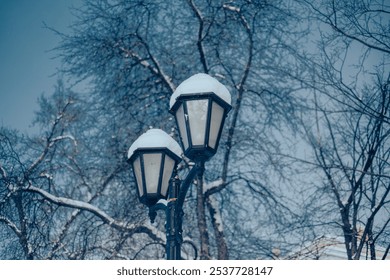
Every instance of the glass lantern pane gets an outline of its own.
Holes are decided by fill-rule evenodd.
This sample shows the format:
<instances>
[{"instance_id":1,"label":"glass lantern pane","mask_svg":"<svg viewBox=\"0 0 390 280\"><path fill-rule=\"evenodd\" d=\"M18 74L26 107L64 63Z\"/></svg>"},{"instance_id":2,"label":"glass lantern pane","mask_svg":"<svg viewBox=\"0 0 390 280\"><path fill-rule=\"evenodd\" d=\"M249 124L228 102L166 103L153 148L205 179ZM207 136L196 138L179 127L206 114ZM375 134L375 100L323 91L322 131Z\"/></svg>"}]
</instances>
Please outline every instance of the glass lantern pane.
<instances>
[{"instance_id":1,"label":"glass lantern pane","mask_svg":"<svg viewBox=\"0 0 390 280\"><path fill-rule=\"evenodd\" d=\"M224 109L219 105L215 102L213 102L212 105L211 119L210 123L209 142L209 146L214 149L216 147L219 133L222 121L223 121Z\"/></svg>"},{"instance_id":2,"label":"glass lantern pane","mask_svg":"<svg viewBox=\"0 0 390 280\"><path fill-rule=\"evenodd\" d=\"M188 140L186 126L186 118L184 114L183 105L181 105L177 111L176 113L176 117L179 129L179 132L183 142L184 148L185 151L188 147Z\"/></svg>"},{"instance_id":3,"label":"glass lantern pane","mask_svg":"<svg viewBox=\"0 0 390 280\"><path fill-rule=\"evenodd\" d=\"M175 164L175 161L171 158L169 156L165 156L165 159L164 168L162 181L161 192L162 195L165 196L167 195L168 188L169 186L169 182L173 172Z\"/></svg>"},{"instance_id":4,"label":"glass lantern pane","mask_svg":"<svg viewBox=\"0 0 390 280\"><path fill-rule=\"evenodd\" d=\"M143 186L142 175L140 161L140 157L137 157L135 161L134 159L133 166L133 168L136 180L139 193L139 196L142 197L144 193L143 190Z\"/></svg>"},{"instance_id":5,"label":"glass lantern pane","mask_svg":"<svg viewBox=\"0 0 390 280\"><path fill-rule=\"evenodd\" d=\"M148 194L156 194L158 190L158 186L160 174L161 163L161 159L162 155L159 153L153 153L149 154L144 154L143 157L144 163L144 167L146 186L146 190Z\"/></svg>"},{"instance_id":6,"label":"glass lantern pane","mask_svg":"<svg viewBox=\"0 0 390 280\"><path fill-rule=\"evenodd\" d=\"M187 101L187 106L189 121L191 135L192 145L205 145L205 138L207 119L208 99L202 99L200 100L193 100Z\"/></svg>"}]
</instances>

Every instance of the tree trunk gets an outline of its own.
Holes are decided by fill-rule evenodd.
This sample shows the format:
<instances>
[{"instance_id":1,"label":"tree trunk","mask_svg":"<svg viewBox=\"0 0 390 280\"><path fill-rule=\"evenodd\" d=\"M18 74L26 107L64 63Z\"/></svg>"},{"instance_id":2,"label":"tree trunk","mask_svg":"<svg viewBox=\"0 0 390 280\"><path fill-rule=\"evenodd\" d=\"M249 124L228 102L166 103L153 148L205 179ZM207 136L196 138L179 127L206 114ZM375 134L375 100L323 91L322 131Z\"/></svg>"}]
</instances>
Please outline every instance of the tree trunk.
<instances>
[{"instance_id":1,"label":"tree trunk","mask_svg":"<svg viewBox=\"0 0 390 280\"><path fill-rule=\"evenodd\" d=\"M218 257L219 260L225 260L229 259L228 249L222 225L222 220L220 216L220 214L215 201L213 201L212 197L208 197L207 202L207 204L211 218L211 220L213 227L216 241L217 245Z\"/></svg>"}]
</instances>

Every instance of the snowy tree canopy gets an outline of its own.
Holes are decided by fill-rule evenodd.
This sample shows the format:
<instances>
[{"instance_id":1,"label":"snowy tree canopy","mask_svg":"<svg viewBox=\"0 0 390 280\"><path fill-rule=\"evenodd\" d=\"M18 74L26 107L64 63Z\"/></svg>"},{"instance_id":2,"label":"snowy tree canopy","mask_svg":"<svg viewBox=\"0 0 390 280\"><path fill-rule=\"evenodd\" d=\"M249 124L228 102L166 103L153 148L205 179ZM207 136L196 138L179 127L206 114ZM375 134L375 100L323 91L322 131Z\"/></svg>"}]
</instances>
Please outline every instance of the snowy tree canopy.
<instances>
[{"instance_id":1,"label":"snowy tree canopy","mask_svg":"<svg viewBox=\"0 0 390 280\"><path fill-rule=\"evenodd\" d=\"M75 22L66 34L60 31L61 42L54 50L62 63L60 79L51 95L44 95L38 100L39 108L33 123L40 130L35 136L0 127L0 259L165 259L165 219L159 215L155 224L150 224L147 208L138 201L136 183L127 159L139 147L166 146L180 157L179 132L169 110L180 95L212 91L232 106L222 131L217 152L205 165L205 172L192 181L184 205L183 236L183 256L194 257L196 247L199 259L281 259L293 256L316 258L316 250L326 236L338 241L346 259L388 258L390 250L390 87L388 19L390 7L383 1L281 0L227 1L186 0L172 1L106 0L96 1L85 0L83 6L75 10ZM177 174L184 179L193 165L184 158ZM78 92L72 83L85 86L84 92ZM143 134L150 127L157 128Z\"/></svg>"}]
</instances>

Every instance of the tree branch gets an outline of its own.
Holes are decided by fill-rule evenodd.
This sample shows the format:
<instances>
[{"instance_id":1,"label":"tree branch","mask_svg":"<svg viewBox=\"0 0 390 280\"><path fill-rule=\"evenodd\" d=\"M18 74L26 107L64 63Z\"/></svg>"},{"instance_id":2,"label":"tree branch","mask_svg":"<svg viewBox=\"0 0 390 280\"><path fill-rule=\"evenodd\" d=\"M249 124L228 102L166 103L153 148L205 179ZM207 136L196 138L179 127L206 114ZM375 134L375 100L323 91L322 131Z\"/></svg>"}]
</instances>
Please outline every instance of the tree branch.
<instances>
[{"instance_id":1,"label":"tree branch","mask_svg":"<svg viewBox=\"0 0 390 280\"><path fill-rule=\"evenodd\" d=\"M200 55L200 59L202 64L204 73L208 73L209 71L207 63L206 56L203 44L203 40L204 20L199 10L195 5L193 1L194 0L188 0L188 2L196 16L199 22L199 26L197 43L198 51Z\"/></svg>"},{"instance_id":2,"label":"tree branch","mask_svg":"<svg viewBox=\"0 0 390 280\"><path fill-rule=\"evenodd\" d=\"M19 229L18 228L14 223L5 217L4 216L0 216L0 222L3 222L14 231L15 234L20 238L22 234L21 230Z\"/></svg>"},{"instance_id":3,"label":"tree branch","mask_svg":"<svg viewBox=\"0 0 390 280\"><path fill-rule=\"evenodd\" d=\"M27 188L23 190L38 194L47 200L57 205L87 211L91 213L100 218L103 222L116 229L122 231L129 231L133 233L146 233L150 237L155 240L160 240L165 241L166 237L154 227L150 225L136 225L118 221L113 218L103 211L97 207L88 203L84 202L63 197L58 197L53 195L46 191L31 185Z\"/></svg>"}]
</instances>

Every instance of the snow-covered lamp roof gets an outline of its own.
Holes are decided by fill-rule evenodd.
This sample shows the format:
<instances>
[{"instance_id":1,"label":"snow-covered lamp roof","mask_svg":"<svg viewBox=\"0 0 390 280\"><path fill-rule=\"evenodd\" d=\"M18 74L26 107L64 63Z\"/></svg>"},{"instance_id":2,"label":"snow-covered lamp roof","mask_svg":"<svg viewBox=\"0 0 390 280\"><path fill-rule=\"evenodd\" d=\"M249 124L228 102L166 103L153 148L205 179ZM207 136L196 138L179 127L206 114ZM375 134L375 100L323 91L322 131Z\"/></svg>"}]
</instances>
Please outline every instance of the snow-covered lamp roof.
<instances>
[{"instance_id":1,"label":"snow-covered lamp roof","mask_svg":"<svg viewBox=\"0 0 390 280\"><path fill-rule=\"evenodd\" d=\"M230 105L231 105L231 96L227 88L216 79L208 75L203 73L199 73L192 76L181 83L172 95L170 99L170 110L174 105L177 98L182 95L186 95L196 93L198 94L214 92L218 96Z\"/></svg>"},{"instance_id":2,"label":"snow-covered lamp roof","mask_svg":"<svg viewBox=\"0 0 390 280\"><path fill-rule=\"evenodd\" d=\"M139 137L131 146L128 151L128 159L132 156L137 149L144 148L167 148L174 153L180 158L182 154L182 150L178 143L174 139L161 129L150 129Z\"/></svg>"}]
</instances>

